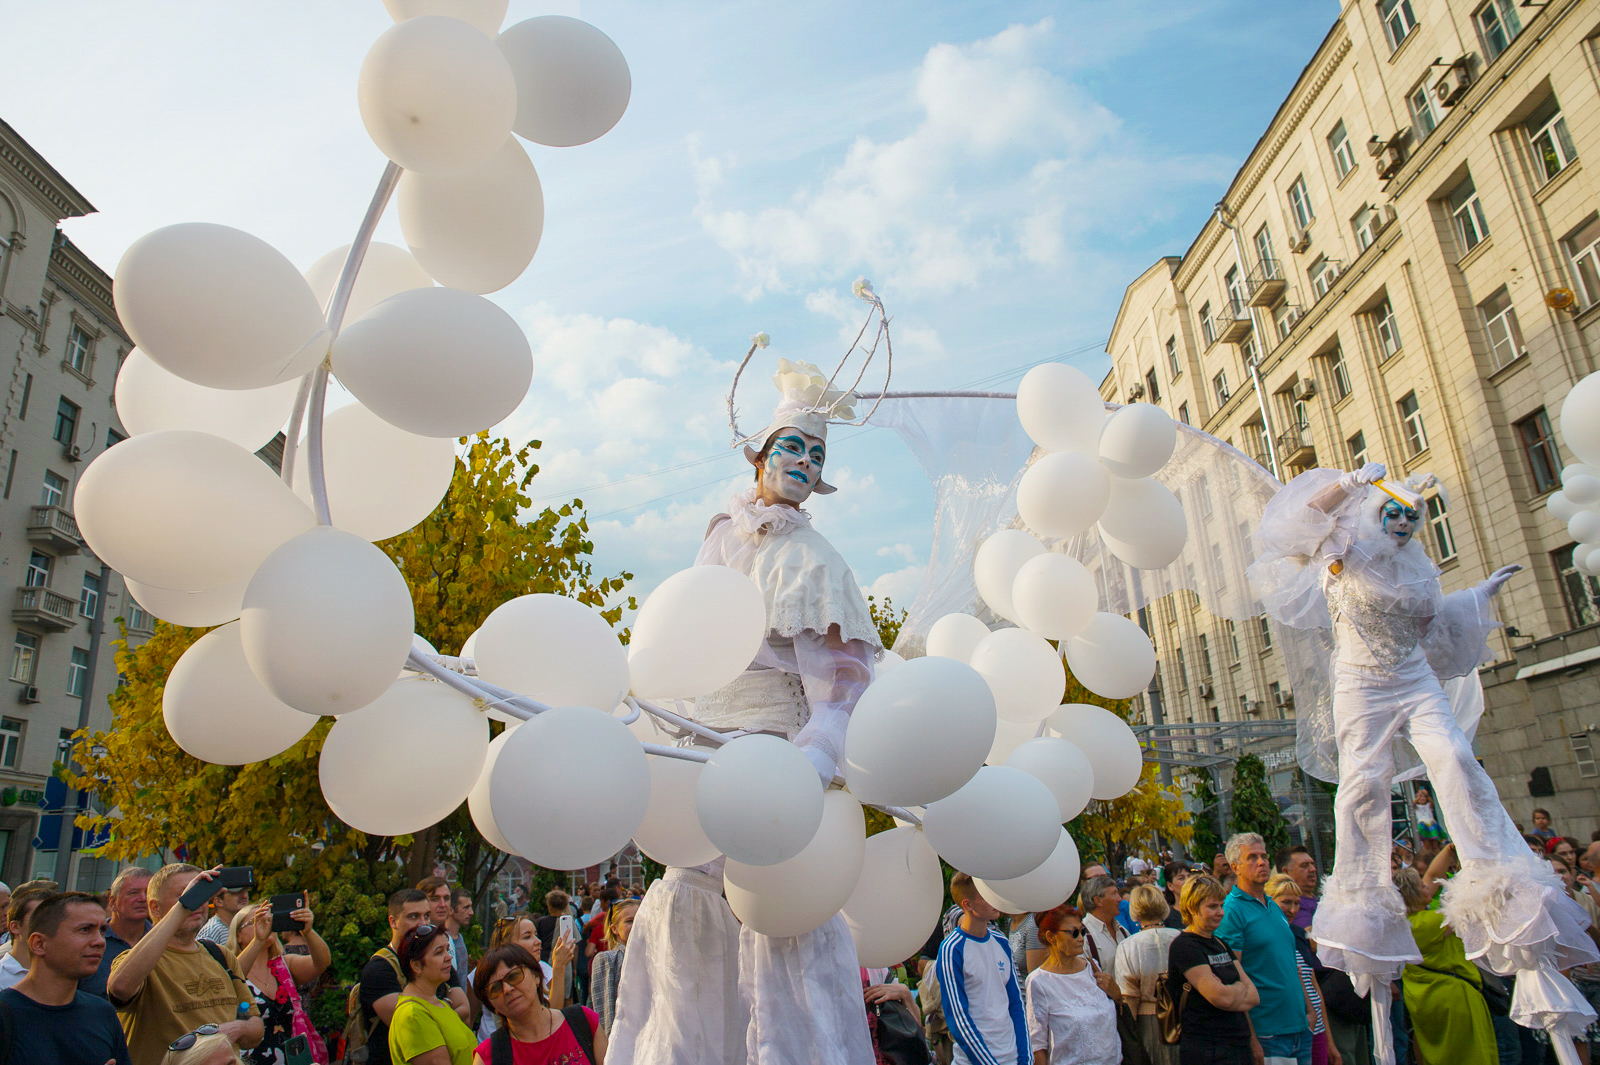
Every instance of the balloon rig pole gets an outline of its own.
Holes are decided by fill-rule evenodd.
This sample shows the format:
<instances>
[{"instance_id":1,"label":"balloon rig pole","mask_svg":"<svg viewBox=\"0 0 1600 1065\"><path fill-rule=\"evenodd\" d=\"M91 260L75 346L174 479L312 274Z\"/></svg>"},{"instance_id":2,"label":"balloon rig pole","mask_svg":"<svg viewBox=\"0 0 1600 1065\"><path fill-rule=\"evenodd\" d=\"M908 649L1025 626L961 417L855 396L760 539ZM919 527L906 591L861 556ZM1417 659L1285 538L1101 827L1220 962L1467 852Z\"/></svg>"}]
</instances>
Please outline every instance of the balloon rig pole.
<instances>
[{"instance_id":1,"label":"balloon rig pole","mask_svg":"<svg viewBox=\"0 0 1600 1065\"><path fill-rule=\"evenodd\" d=\"M310 375L311 381L307 433L309 485L318 524L331 526L331 514L327 492L323 448L323 427L329 370L326 361Z\"/></svg>"}]
</instances>

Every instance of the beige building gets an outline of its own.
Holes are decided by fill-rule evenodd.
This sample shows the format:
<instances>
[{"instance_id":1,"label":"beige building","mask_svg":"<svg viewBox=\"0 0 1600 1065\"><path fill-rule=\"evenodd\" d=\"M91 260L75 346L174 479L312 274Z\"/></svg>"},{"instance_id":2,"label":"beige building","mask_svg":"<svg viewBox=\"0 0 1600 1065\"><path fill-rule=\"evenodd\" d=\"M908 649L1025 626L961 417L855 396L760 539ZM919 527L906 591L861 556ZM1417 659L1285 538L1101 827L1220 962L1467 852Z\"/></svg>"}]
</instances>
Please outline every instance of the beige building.
<instances>
[{"instance_id":1,"label":"beige building","mask_svg":"<svg viewBox=\"0 0 1600 1065\"><path fill-rule=\"evenodd\" d=\"M126 436L111 404L115 374L132 344L121 328L112 305L111 279L58 230L62 219L91 214L94 206L9 126L0 121L0 384L0 587L10 606L4 641L8 682L0 692L0 879L12 884L32 876L48 876L90 891L105 888L113 871L100 859L79 856L69 816L79 797L51 777L65 738L83 724L105 728L110 718L106 697L118 682L112 642L118 637L117 618L125 619L132 639L150 634L154 621L128 598L120 577L87 552L73 517L73 486L89 461Z\"/></svg>"},{"instance_id":2,"label":"beige building","mask_svg":"<svg viewBox=\"0 0 1600 1065\"><path fill-rule=\"evenodd\" d=\"M1434 471L1449 492L1428 494L1425 544L1443 570L1446 591L1469 586L1503 563L1525 567L1500 598L1506 629L1492 644L1503 665L1484 678L1491 692L1478 746L1515 816L1526 822L1543 768L1555 797L1541 800L1558 815L1581 819L1583 838L1600 820L1600 768L1583 737L1600 723L1600 648L1589 638L1558 654L1539 648L1596 622L1597 583L1572 569L1572 537L1544 506L1571 454L1562 444L1557 417L1562 399L1576 380L1596 369L1600 316L1600 1L1565 0L1529 6L1510 0L1348 0L1337 20L1184 256L1162 258L1129 286L1107 346L1113 365L1101 389L1108 399L1149 401L1239 448L1285 480L1312 466L1347 468L1380 460L1395 474ZM1282 655L1257 623L1230 623L1166 600L1149 617L1160 660L1160 690L1168 722L1258 720L1294 713ZM1498 733L1541 736L1536 754L1501 757Z\"/></svg>"}]
</instances>

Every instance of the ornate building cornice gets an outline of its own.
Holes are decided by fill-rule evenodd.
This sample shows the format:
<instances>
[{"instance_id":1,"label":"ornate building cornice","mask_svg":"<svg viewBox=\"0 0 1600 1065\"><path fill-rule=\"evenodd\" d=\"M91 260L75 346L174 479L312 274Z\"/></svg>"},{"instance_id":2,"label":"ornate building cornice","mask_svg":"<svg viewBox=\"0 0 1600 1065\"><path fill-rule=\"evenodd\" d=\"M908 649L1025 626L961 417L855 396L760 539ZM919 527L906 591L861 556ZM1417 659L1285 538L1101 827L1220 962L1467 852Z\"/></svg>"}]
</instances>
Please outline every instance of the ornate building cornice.
<instances>
[{"instance_id":1,"label":"ornate building cornice","mask_svg":"<svg viewBox=\"0 0 1600 1065\"><path fill-rule=\"evenodd\" d=\"M8 124L0 119L0 159L35 193L59 212L58 218L77 217L94 213L97 209Z\"/></svg>"},{"instance_id":2,"label":"ornate building cornice","mask_svg":"<svg viewBox=\"0 0 1600 1065\"><path fill-rule=\"evenodd\" d=\"M117 333L125 335L115 311L112 290L112 279L63 234L58 232L52 250L47 276L58 284L68 289Z\"/></svg>"}]
</instances>

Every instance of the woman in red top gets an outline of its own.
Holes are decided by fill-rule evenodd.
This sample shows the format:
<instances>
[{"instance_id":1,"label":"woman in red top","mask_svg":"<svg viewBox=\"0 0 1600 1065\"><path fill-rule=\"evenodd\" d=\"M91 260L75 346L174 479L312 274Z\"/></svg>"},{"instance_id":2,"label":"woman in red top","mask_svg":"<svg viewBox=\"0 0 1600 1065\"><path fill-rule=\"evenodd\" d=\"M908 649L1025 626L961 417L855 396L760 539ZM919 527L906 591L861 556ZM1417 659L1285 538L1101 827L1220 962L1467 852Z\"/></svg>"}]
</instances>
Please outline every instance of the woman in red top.
<instances>
[{"instance_id":1,"label":"woman in red top","mask_svg":"<svg viewBox=\"0 0 1600 1065\"><path fill-rule=\"evenodd\" d=\"M600 1028L597 1015L587 1007L569 1007L561 1011L550 1007L539 964L525 948L515 945L506 945L489 950L477 965L474 982L485 1005L501 1019L501 1030L477 1047L474 1059L481 1065L495 1065L494 1041L509 1032L512 1065L605 1065L606 1035ZM588 1029L586 1033L575 1032L573 1025L581 1023Z\"/></svg>"}]
</instances>

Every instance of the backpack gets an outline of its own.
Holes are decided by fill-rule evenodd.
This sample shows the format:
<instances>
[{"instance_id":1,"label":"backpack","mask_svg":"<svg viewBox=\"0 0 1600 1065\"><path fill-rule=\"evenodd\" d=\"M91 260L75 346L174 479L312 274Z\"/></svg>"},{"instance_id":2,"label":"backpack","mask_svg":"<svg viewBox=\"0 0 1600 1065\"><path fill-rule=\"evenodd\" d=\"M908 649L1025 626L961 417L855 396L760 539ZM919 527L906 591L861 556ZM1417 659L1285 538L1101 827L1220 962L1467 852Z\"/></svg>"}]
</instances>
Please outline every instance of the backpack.
<instances>
[{"instance_id":1,"label":"backpack","mask_svg":"<svg viewBox=\"0 0 1600 1065\"><path fill-rule=\"evenodd\" d=\"M343 1032L345 1051L343 1061L349 1065L365 1065L370 1055L366 1045L372 1033L372 1021L368 1020L360 999L360 985L359 981L349 989L346 1006L347 1022ZM386 945L374 953L373 957L385 960L393 969L397 978L404 982L397 956Z\"/></svg>"},{"instance_id":2,"label":"backpack","mask_svg":"<svg viewBox=\"0 0 1600 1065\"><path fill-rule=\"evenodd\" d=\"M590 1065L595 1065L596 1059L593 1041L593 1031L589 1025L582 1006L566 1006L560 1011L564 1020L574 1036ZM513 1051L508 1024L502 1023L490 1036L490 1065L513 1065Z\"/></svg>"}]
</instances>

